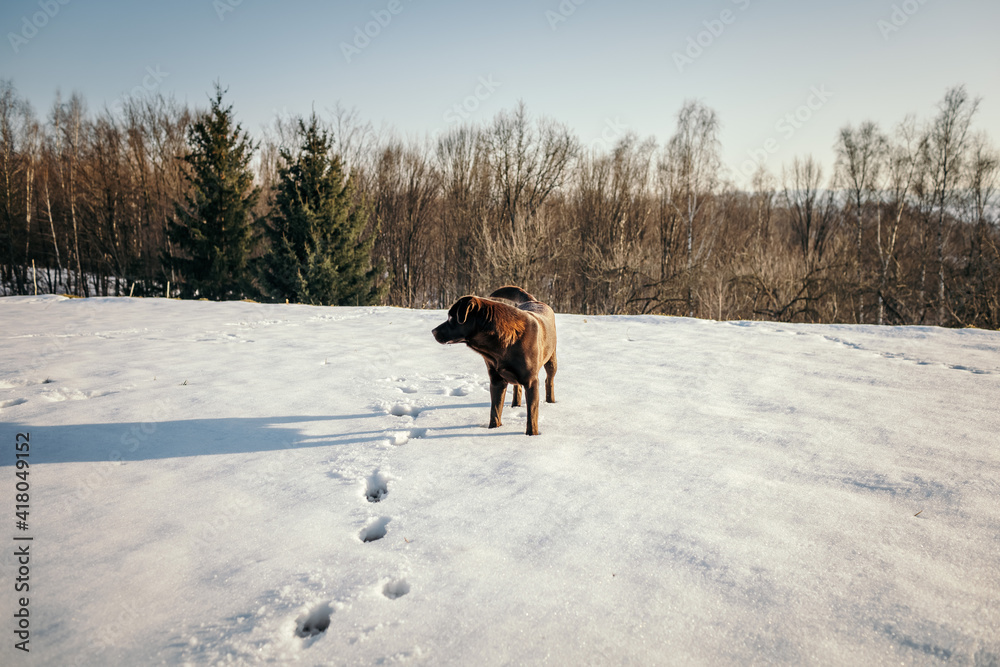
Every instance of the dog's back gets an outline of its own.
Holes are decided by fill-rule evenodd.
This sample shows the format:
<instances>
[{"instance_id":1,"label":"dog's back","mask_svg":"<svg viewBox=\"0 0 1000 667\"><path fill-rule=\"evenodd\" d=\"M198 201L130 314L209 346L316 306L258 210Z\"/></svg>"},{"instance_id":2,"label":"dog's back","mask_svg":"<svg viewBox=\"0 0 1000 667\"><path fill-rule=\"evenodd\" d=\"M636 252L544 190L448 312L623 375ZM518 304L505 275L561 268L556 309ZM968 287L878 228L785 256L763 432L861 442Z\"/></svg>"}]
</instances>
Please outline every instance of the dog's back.
<instances>
[{"instance_id":1,"label":"dog's back","mask_svg":"<svg viewBox=\"0 0 1000 667\"><path fill-rule=\"evenodd\" d=\"M499 288L490 294L489 298L493 300L508 304L523 312L530 312L542 318L542 324L545 334L551 339L550 344L554 350L555 337L554 326L555 328L554 313L548 305L537 300L534 296L517 286L508 285Z\"/></svg>"},{"instance_id":2,"label":"dog's back","mask_svg":"<svg viewBox=\"0 0 1000 667\"><path fill-rule=\"evenodd\" d=\"M506 301L518 307L526 303L536 302L535 297L519 287L507 285L497 289L488 298L499 300Z\"/></svg>"}]
</instances>

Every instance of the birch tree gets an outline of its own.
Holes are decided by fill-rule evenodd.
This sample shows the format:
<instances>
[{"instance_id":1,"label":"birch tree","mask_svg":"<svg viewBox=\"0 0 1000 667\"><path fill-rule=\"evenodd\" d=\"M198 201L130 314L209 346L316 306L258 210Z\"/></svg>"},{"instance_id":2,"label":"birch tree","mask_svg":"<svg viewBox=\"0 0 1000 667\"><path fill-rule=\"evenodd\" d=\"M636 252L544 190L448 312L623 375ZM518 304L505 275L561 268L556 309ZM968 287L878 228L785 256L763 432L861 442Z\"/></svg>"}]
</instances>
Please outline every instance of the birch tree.
<instances>
[{"instance_id":1,"label":"birch tree","mask_svg":"<svg viewBox=\"0 0 1000 667\"><path fill-rule=\"evenodd\" d=\"M939 112L928 131L925 153L935 208L934 215L934 229L937 276L937 324L942 325L946 322L946 282L945 247L946 243L945 224L950 210L956 202L956 193L962 168L962 162L969 144L971 123L980 103L979 98L971 99L964 86L958 86L949 90L938 106Z\"/></svg>"},{"instance_id":2,"label":"birch tree","mask_svg":"<svg viewBox=\"0 0 1000 667\"><path fill-rule=\"evenodd\" d=\"M835 146L837 178L847 192L855 221L855 240L856 287L855 320L859 324L864 322L864 300L865 288L863 248L863 239L865 224L865 214L877 194L888 142L876 123L868 121L855 128L849 125L841 129Z\"/></svg>"},{"instance_id":3,"label":"birch tree","mask_svg":"<svg viewBox=\"0 0 1000 667\"><path fill-rule=\"evenodd\" d=\"M664 181L668 189L667 200L685 226L686 259L687 307L689 317L694 315L693 291L692 287L695 258L695 233L696 221L714 192L718 183L721 162L719 137L720 123L715 111L698 101L686 101L677 117L676 131L667 144L664 157L660 167L665 175Z\"/></svg>"}]
</instances>

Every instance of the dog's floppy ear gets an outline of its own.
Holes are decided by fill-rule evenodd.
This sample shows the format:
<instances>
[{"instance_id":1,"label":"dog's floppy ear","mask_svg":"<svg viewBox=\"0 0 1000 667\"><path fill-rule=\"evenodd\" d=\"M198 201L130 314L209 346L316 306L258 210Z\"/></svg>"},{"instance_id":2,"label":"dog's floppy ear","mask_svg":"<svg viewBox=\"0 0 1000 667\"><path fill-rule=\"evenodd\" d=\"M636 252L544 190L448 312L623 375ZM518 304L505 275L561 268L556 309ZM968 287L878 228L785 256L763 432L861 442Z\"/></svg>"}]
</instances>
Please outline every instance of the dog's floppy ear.
<instances>
[{"instance_id":1,"label":"dog's floppy ear","mask_svg":"<svg viewBox=\"0 0 1000 667\"><path fill-rule=\"evenodd\" d=\"M458 324L464 324L467 322L470 312L477 310L482 306L478 298L474 296L464 297L468 300L465 305L464 309L460 307L458 311L460 314L458 318Z\"/></svg>"}]
</instances>

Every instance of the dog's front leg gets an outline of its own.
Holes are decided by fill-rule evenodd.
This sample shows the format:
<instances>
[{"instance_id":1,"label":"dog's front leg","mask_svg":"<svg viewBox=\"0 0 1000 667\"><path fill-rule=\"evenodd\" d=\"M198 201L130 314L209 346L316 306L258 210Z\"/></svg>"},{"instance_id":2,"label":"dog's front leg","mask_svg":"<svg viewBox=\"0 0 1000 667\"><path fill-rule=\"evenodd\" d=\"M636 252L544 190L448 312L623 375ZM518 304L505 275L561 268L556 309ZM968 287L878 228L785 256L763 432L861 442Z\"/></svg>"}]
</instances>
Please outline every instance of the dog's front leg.
<instances>
[{"instance_id":1,"label":"dog's front leg","mask_svg":"<svg viewBox=\"0 0 1000 667\"><path fill-rule=\"evenodd\" d=\"M527 424L526 435L538 435L540 432L538 428L539 391L539 383L536 375L524 387L525 400L527 405Z\"/></svg>"},{"instance_id":2,"label":"dog's front leg","mask_svg":"<svg viewBox=\"0 0 1000 667\"><path fill-rule=\"evenodd\" d=\"M504 399L507 386L507 382L494 370L490 368L489 372L491 400L491 411L489 428L496 428L502 425L501 418L504 405Z\"/></svg>"}]
</instances>

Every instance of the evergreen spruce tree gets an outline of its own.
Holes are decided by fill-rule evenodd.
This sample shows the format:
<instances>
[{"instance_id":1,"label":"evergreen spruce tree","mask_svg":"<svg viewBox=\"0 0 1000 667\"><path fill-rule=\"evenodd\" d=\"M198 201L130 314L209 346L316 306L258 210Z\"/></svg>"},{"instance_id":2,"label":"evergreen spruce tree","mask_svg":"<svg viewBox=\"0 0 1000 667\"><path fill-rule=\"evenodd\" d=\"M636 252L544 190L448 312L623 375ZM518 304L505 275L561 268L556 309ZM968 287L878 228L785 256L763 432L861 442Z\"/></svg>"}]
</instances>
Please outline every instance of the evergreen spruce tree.
<instances>
[{"instance_id":1,"label":"evergreen spruce tree","mask_svg":"<svg viewBox=\"0 0 1000 667\"><path fill-rule=\"evenodd\" d=\"M192 188L183 203L175 205L175 214L167 229L172 251L164 260L173 271L175 280L180 281L183 296L189 298L196 296L216 300L239 299L250 292L252 283L249 259L255 242L253 210L260 191L254 185L250 164L255 146L240 124L235 123L232 106L223 106L223 91L217 83L210 110L199 118L188 130L187 137L191 152L183 158L191 168L185 176Z\"/></svg>"},{"instance_id":2,"label":"evergreen spruce tree","mask_svg":"<svg viewBox=\"0 0 1000 667\"><path fill-rule=\"evenodd\" d=\"M378 276L383 272L382 266L373 266L372 251L376 236L375 231L364 237L368 222L368 210L355 204L352 185L345 177L340 159L332 153L332 140L313 113L307 126L300 118L297 133L301 141L296 154L282 149L283 165L280 169L274 207L264 231L270 242L270 251L262 258L260 280L264 292L276 301L322 305L366 305L380 301L389 285L379 286Z\"/></svg>"}]
</instances>

